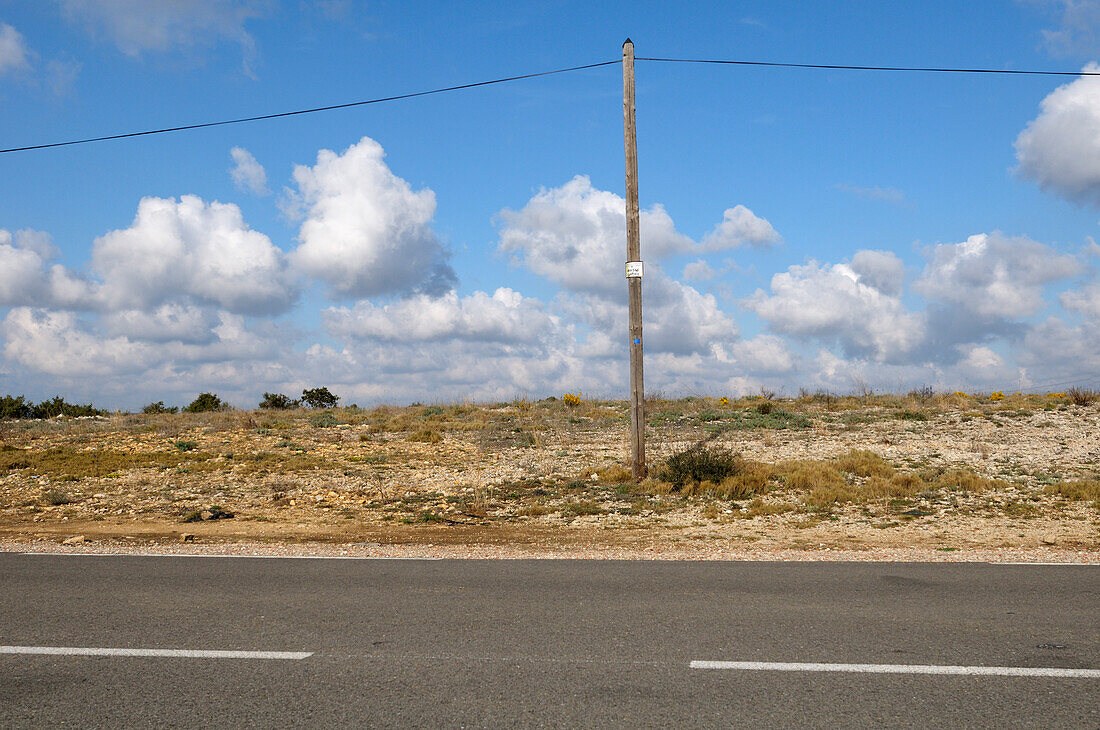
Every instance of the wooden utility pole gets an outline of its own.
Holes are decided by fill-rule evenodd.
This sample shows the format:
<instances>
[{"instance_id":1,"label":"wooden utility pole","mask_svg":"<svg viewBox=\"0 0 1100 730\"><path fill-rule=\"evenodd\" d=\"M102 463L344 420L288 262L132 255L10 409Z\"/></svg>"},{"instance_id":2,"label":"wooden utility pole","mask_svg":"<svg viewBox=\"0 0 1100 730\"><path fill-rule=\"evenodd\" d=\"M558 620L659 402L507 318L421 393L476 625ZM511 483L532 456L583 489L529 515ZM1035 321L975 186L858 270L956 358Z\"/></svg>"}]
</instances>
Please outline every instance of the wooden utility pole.
<instances>
[{"instance_id":1,"label":"wooden utility pole","mask_svg":"<svg viewBox=\"0 0 1100 730\"><path fill-rule=\"evenodd\" d=\"M626 272L628 288L630 352L631 422L632 448L632 477L637 482L646 476L642 329L641 288L643 269L640 253L640 225L635 114L634 49L632 41L628 38L623 45L624 136L626 165L626 209L627 253Z\"/></svg>"}]
</instances>

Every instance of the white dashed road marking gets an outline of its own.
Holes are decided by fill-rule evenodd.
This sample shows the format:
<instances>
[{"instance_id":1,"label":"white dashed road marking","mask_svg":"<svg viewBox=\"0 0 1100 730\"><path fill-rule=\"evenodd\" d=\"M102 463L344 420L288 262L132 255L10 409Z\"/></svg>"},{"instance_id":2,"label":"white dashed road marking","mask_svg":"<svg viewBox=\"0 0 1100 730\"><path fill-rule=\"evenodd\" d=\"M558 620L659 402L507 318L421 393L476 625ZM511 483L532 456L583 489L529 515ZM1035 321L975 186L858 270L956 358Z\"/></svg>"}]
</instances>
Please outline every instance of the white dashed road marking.
<instances>
[{"instance_id":1,"label":"white dashed road marking","mask_svg":"<svg viewBox=\"0 0 1100 730\"><path fill-rule=\"evenodd\" d=\"M718 669L760 671L864 673L891 674L968 675L1077 678L1100 679L1100 669L1082 669L1047 667L1015 667L924 665L869 664L811 663L765 662L716 661L695 660L690 663L691 669Z\"/></svg>"},{"instance_id":2,"label":"white dashed road marking","mask_svg":"<svg viewBox=\"0 0 1100 730\"><path fill-rule=\"evenodd\" d=\"M257 659L300 660L312 656L313 652L253 651L221 650L151 649L74 647L13 646L0 646L0 654L75 656L157 657L216 659Z\"/></svg>"}]
</instances>

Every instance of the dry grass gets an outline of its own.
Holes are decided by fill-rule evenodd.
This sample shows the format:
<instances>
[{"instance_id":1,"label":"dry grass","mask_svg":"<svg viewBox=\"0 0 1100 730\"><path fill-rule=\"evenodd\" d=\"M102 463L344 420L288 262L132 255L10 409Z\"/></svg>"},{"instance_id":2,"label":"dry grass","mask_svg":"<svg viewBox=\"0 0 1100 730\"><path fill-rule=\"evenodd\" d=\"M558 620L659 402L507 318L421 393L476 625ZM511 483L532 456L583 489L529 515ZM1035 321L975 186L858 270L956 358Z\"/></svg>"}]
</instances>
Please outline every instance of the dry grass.
<instances>
[{"instance_id":1,"label":"dry grass","mask_svg":"<svg viewBox=\"0 0 1100 730\"><path fill-rule=\"evenodd\" d=\"M113 450L83 450L71 448L50 448L43 451L28 450L0 450L0 471L8 471L26 469L36 474L75 480L91 477L103 477L132 469L176 467L184 463L197 463L210 458L210 454L198 452L131 453Z\"/></svg>"},{"instance_id":2,"label":"dry grass","mask_svg":"<svg viewBox=\"0 0 1100 730\"><path fill-rule=\"evenodd\" d=\"M1070 481L1049 485L1045 489L1046 493L1077 501L1094 501L1100 508L1100 480L1090 479L1088 480Z\"/></svg>"},{"instance_id":3,"label":"dry grass","mask_svg":"<svg viewBox=\"0 0 1100 730\"><path fill-rule=\"evenodd\" d=\"M841 471L853 474L862 477L877 477L888 478L894 475L895 468L879 455L869 450L852 450L836 458L836 467Z\"/></svg>"},{"instance_id":4,"label":"dry grass","mask_svg":"<svg viewBox=\"0 0 1100 730\"><path fill-rule=\"evenodd\" d=\"M628 405L588 398L574 408L556 400L335 409L322 426L309 411L135 415L82 421L0 422L0 517L12 523L161 515L173 520L218 503L235 512L237 525L253 521L287 525L317 523L407 525L410 531L514 523L637 530L704 520L725 525L747 518L774 529L857 522L896 525L923 519L950 520L959 515L1027 517L1075 514L1100 507L1095 468L1079 441L1099 424L1097 406L1075 407L1070 396L932 394L916 392L905 395L859 396L805 395L797 399L658 399L647 401L652 477L634 485L626 464ZM690 455L669 472L669 458L688 451ZM1053 483L1064 473L1079 480Z\"/></svg>"}]
</instances>

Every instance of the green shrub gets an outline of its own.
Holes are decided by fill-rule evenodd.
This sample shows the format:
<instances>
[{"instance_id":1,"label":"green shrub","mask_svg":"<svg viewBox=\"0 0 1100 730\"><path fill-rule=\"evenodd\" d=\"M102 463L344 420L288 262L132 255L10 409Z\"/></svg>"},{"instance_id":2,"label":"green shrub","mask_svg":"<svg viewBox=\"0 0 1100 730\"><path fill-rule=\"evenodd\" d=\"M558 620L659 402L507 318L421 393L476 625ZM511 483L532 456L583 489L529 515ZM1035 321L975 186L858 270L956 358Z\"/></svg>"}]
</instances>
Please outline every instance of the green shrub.
<instances>
[{"instance_id":1,"label":"green shrub","mask_svg":"<svg viewBox=\"0 0 1100 730\"><path fill-rule=\"evenodd\" d=\"M225 409L225 405L217 395L211 393L205 392L202 393L186 407L187 411L193 413L217 411Z\"/></svg>"},{"instance_id":2,"label":"green shrub","mask_svg":"<svg viewBox=\"0 0 1100 730\"><path fill-rule=\"evenodd\" d=\"M142 412L144 414L173 414L178 412L179 408L175 406L165 406L164 401L157 401L157 402L149 404L143 407Z\"/></svg>"},{"instance_id":3,"label":"green shrub","mask_svg":"<svg viewBox=\"0 0 1100 730\"><path fill-rule=\"evenodd\" d=\"M407 438L407 440L412 442L433 443L438 443L442 441L442 436L437 432L431 429L422 429L411 434Z\"/></svg>"},{"instance_id":4,"label":"green shrub","mask_svg":"<svg viewBox=\"0 0 1100 730\"><path fill-rule=\"evenodd\" d=\"M298 408L300 404L298 400L294 400L284 394L263 392L263 399L259 404L259 409L269 409L282 410Z\"/></svg>"},{"instance_id":5,"label":"green shrub","mask_svg":"<svg viewBox=\"0 0 1100 730\"><path fill-rule=\"evenodd\" d=\"M718 483L743 471L744 461L740 456L724 449L698 445L671 455L657 471L657 478L678 488L691 483L708 481Z\"/></svg>"},{"instance_id":6,"label":"green shrub","mask_svg":"<svg viewBox=\"0 0 1100 730\"><path fill-rule=\"evenodd\" d=\"M43 497L44 501L49 504L55 506L59 506L71 504L74 501L68 493L62 490L50 490Z\"/></svg>"},{"instance_id":7,"label":"green shrub","mask_svg":"<svg viewBox=\"0 0 1100 730\"><path fill-rule=\"evenodd\" d=\"M14 397L10 395L6 395L0 398L0 419L25 419L33 417L33 407L31 403L27 402L23 396Z\"/></svg>"},{"instance_id":8,"label":"green shrub","mask_svg":"<svg viewBox=\"0 0 1100 730\"><path fill-rule=\"evenodd\" d=\"M33 417L42 419L63 416L73 417L105 415L106 411L96 410L91 403L82 405L69 403L59 395L50 400L41 402L33 407Z\"/></svg>"},{"instance_id":9,"label":"green shrub","mask_svg":"<svg viewBox=\"0 0 1100 730\"><path fill-rule=\"evenodd\" d=\"M318 409L333 408L337 407L339 401L339 397L333 394L325 387L318 387L320 388L306 389L302 391L301 403L307 407L313 409Z\"/></svg>"},{"instance_id":10,"label":"green shrub","mask_svg":"<svg viewBox=\"0 0 1100 730\"><path fill-rule=\"evenodd\" d=\"M316 414L310 417L310 425L316 428L325 428L337 426L339 423L335 416L330 412L323 412L325 413Z\"/></svg>"},{"instance_id":11,"label":"green shrub","mask_svg":"<svg viewBox=\"0 0 1100 730\"><path fill-rule=\"evenodd\" d=\"M176 447L179 451L192 451L198 447L198 443L193 441L181 441L174 442Z\"/></svg>"}]
</instances>

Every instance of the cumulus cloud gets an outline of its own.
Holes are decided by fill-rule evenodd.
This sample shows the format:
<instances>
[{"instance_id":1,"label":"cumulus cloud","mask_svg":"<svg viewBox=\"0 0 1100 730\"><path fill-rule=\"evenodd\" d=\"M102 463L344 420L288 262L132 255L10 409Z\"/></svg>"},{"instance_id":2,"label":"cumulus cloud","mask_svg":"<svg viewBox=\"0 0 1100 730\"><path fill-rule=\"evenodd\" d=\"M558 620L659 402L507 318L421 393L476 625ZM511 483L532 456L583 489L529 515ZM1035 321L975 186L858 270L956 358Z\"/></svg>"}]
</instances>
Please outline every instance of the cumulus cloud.
<instances>
[{"instance_id":1,"label":"cumulus cloud","mask_svg":"<svg viewBox=\"0 0 1100 730\"><path fill-rule=\"evenodd\" d=\"M230 149L230 155L234 163L230 173L236 187L241 190L262 196L270 194L267 185L267 176L264 168L248 150L237 146Z\"/></svg>"},{"instance_id":2,"label":"cumulus cloud","mask_svg":"<svg viewBox=\"0 0 1100 730\"><path fill-rule=\"evenodd\" d=\"M1041 102L1041 112L1017 137L1015 145L1019 174L1036 182L1042 189L1078 203L1100 205L1100 77L1082 77L1055 90ZM1089 63L1084 70L1092 72L1100 70L1100 65Z\"/></svg>"},{"instance_id":3,"label":"cumulus cloud","mask_svg":"<svg viewBox=\"0 0 1100 730\"><path fill-rule=\"evenodd\" d=\"M135 57L146 51L166 51L176 47L208 44L218 40L229 40L240 44L248 57L253 51L254 41L244 28L248 20L262 15L267 3L254 0L141 0L57 0L64 16L71 21L84 25L94 34L106 36L124 53Z\"/></svg>"},{"instance_id":4,"label":"cumulus cloud","mask_svg":"<svg viewBox=\"0 0 1100 730\"><path fill-rule=\"evenodd\" d=\"M134 340L150 342L180 342L190 344L207 344L215 338L214 330L219 320L215 309L177 302L161 305L150 311L127 309L104 313L101 320L102 326L109 336L124 337Z\"/></svg>"},{"instance_id":5,"label":"cumulus cloud","mask_svg":"<svg viewBox=\"0 0 1100 730\"><path fill-rule=\"evenodd\" d=\"M558 325L557 318L548 313L542 303L535 299L527 298L508 288L499 288L491 295L480 291L461 299L454 290L438 298L419 295L381 306L362 300L350 308L331 308L325 312L326 329L335 336L377 339L391 341L435 341L457 339L479 342L526 343L536 341Z\"/></svg>"},{"instance_id":6,"label":"cumulus cloud","mask_svg":"<svg viewBox=\"0 0 1100 730\"><path fill-rule=\"evenodd\" d=\"M724 211L723 219L702 241L702 249L709 251L718 251L743 247L763 248L779 243L781 238L772 225L766 220L757 216L749 209L741 204Z\"/></svg>"},{"instance_id":7,"label":"cumulus cloud","mask_svg":"<svg viewBox=\"0 0 1100 730\"><path fill-rule=\"evenodd\" d=\"M1079 271L1080 264L1073 256L1061 254L1050 247L1025 237L1008 237L998 232L972 235L963 243L937 245L932 250L932 258L921 277L914 285L914 289L926 296L986 318L1019 318L1034 314L1044 306L1042 295L1045 285L1073 275Z\"/></svg>"},{"instance_id":8,"label":"cumulus cloud","mask_svg":"<svg viewBox=\"0 0 1100 730\"><path fill-rule=\"evenodd\" d=\"M838 343L849 356L869 357L882 362L903 360L926 338L926 325L923 315L908 310L897 295L883 292L880 277L865 278L849 264L824 265L811 262L805 265L796 265L772 277L770 294L759 290L745 301L745 306L766 321L774 331L802 338L811 338ZM860 262L866 264L866 256Z\"/></svg>"},{"instance_id":9,"label":"cumulus cloud","mask_svg":"<svg viewBox=\"0 0 1100 730\"><path fill-rule=\"evenodd\" d=\"M625 200L619 195L594 188L588 177L579 175L560 187L540 190L520 211L505 209L499 214L503 224L500 236L500 250L513 254L514 261L570 290L604 293L621 290L626 256ZM661 205L640 212L640 246L643 259L652 260L674 253L689 251L693 246L691 239L676 231L672 220Z\"/></svg>"},{"instance_id":10,"label":"cumulus cloud","mask_svg":"<svg viewBox=\"0 0 1100 730\"><path fill-rule=\"evenodd\" d=\"M10 310L0 326L4 341L3 354L9 359L41 373L70 376L78 374L115 376L139 371L147 367L153 354L151 346L134 343L122 337L105 338L91 332L81 325L73 313L17 307Z\"/></svg>"},{"instance_id":11,"label":"cumulus cloud","mask_svg":"<svg viewBox=\"0 0 1100 730\"><path fill-rule=\"evenodd\" d=\"M519 211L507 209L501 211L500 251L512 254L513 263L523 266L571 291L613 295L621 292L626 252L625 200L617 194L595 188L587 176L578 175L560 187L542 189ZM640 244L642 259L652 263L674 254L712 252L745 246L760 247L778 243L781 239L771 224L741 204L726 210L722 221L699 244L678 231L663 205L658 204L640 212ZM712 269L704 261L689 264L685 275L702 278Z\"/></svg>"},{"instance_id":12,"label":"cumulus cloud","mask_svg":"<svg viewBox=\"0 0 1100 730\"><path fill-rule=\"evenodd\" d=\"M1063 292L1059 298L1063 307L1068 310L1077 312L1100 323L1100 282L1093 281L1079 289Z\"/></svg>"},{"instance_id":13,"label":"cumulus cloud","mask_svg":"<svg viewBox=\"0 0 1100 730\"><path fill-rule=\"evenodd\" d=\"M25 305L71 307L85 307L91 296L92 284L72 274L59 264L49 264L59 255L48 234L28 229L12 232L0 228L0 306Z\"/></svg>"},{"instance_id":14,"label":"cumulus cloud","mask_svg":"<svg viewBox=\"0 0 1100 730\"><path fill-rule=\"evenodd\" d=\"M288 210L304 217L299 234L300 245L290 256L297 270L328 283L334 297L359 298L393 294L440 296L451 290L458 279L448 262L450 255L430 226L435 210L435 195L430 189L416 191L385 164L383 147L366 136L339 155L331 150L320 150L315 166L296 166L293 174L299 190L289 193Z\"/></svg>"},{"instance_id":15,"label":"cumulus cloud","mask_svg":"<svg viewBox=\"0 0 1100 730\"><path fill-rule=\"evenodd\" d=\"M785 340L773 335L759 335L753 338L736 342L729 353L739 369L752 374L780 374L792 372L796 365L796 355Z\"/></svg>"},{"instance_id":16,"label":"cumulus cloud","mask_svg":"<svg viewBox=\"0 0 1100 730\"><path fill-rule=\"evenodd\" d=\"M904 277L904 264L897 255L890 251L870 250L860 250L852 258L850 265L851 269L858 275L863 283L873 287L886 295L896 297L901 295Z\"/></svg>"},{"instance_id":17,"label":"cumulus cloud","mask_svg":"<svg viewBox=\"0 0 1100 730\"><path fill-rule=\"evenodd\" d=\"M184 195L179 199L145 198L140 201L136 217L129 228L113 231L94 240L91 268L103 280L96 295L101 305L109 309L149 309L181 297L238 313L253 314L271 314L287 310L296 294L288 278L283 255L264 234L249 229L237 205L203 201L198 196Z\"/></svg>"},{"instance_id":18,"label":"cumulus cloud","mask_svg":"<svg viewBox=\"0 0 1100 730\"><path fill-rule=\"evenodd\" d=\"M30 53L21 34L11 25L0 23L0 76L15 71L30 69Z\"/></svg>"},{"instance_id":19,"label":"cumulus cloud","mask_svg":"<svg viewBox=\"0 0 1100 730\"><path fill-rule=\"evenodd\" d=\"M690 281L706 281L714 278L720 273L715 270L705 261L700 259L685 265L682 275L683 278Z\"/></svg>"},{"instance_id":20,"label":"cumulus cloud","mask_svg":"<svg viewBox=\"0 0 1100 730\"><path fill-rule=\"evenodd\" d=\"M1052 317L1029 329L1016 356L1020 364L1036 377L1051 381L1081 381L1087 378L1095 380L1100 368L1100 349L1095 344L1100 341L1100 320L1088 320L1077 326L1072 326L1057 318Z\"/></svg>"}]
</instances>

